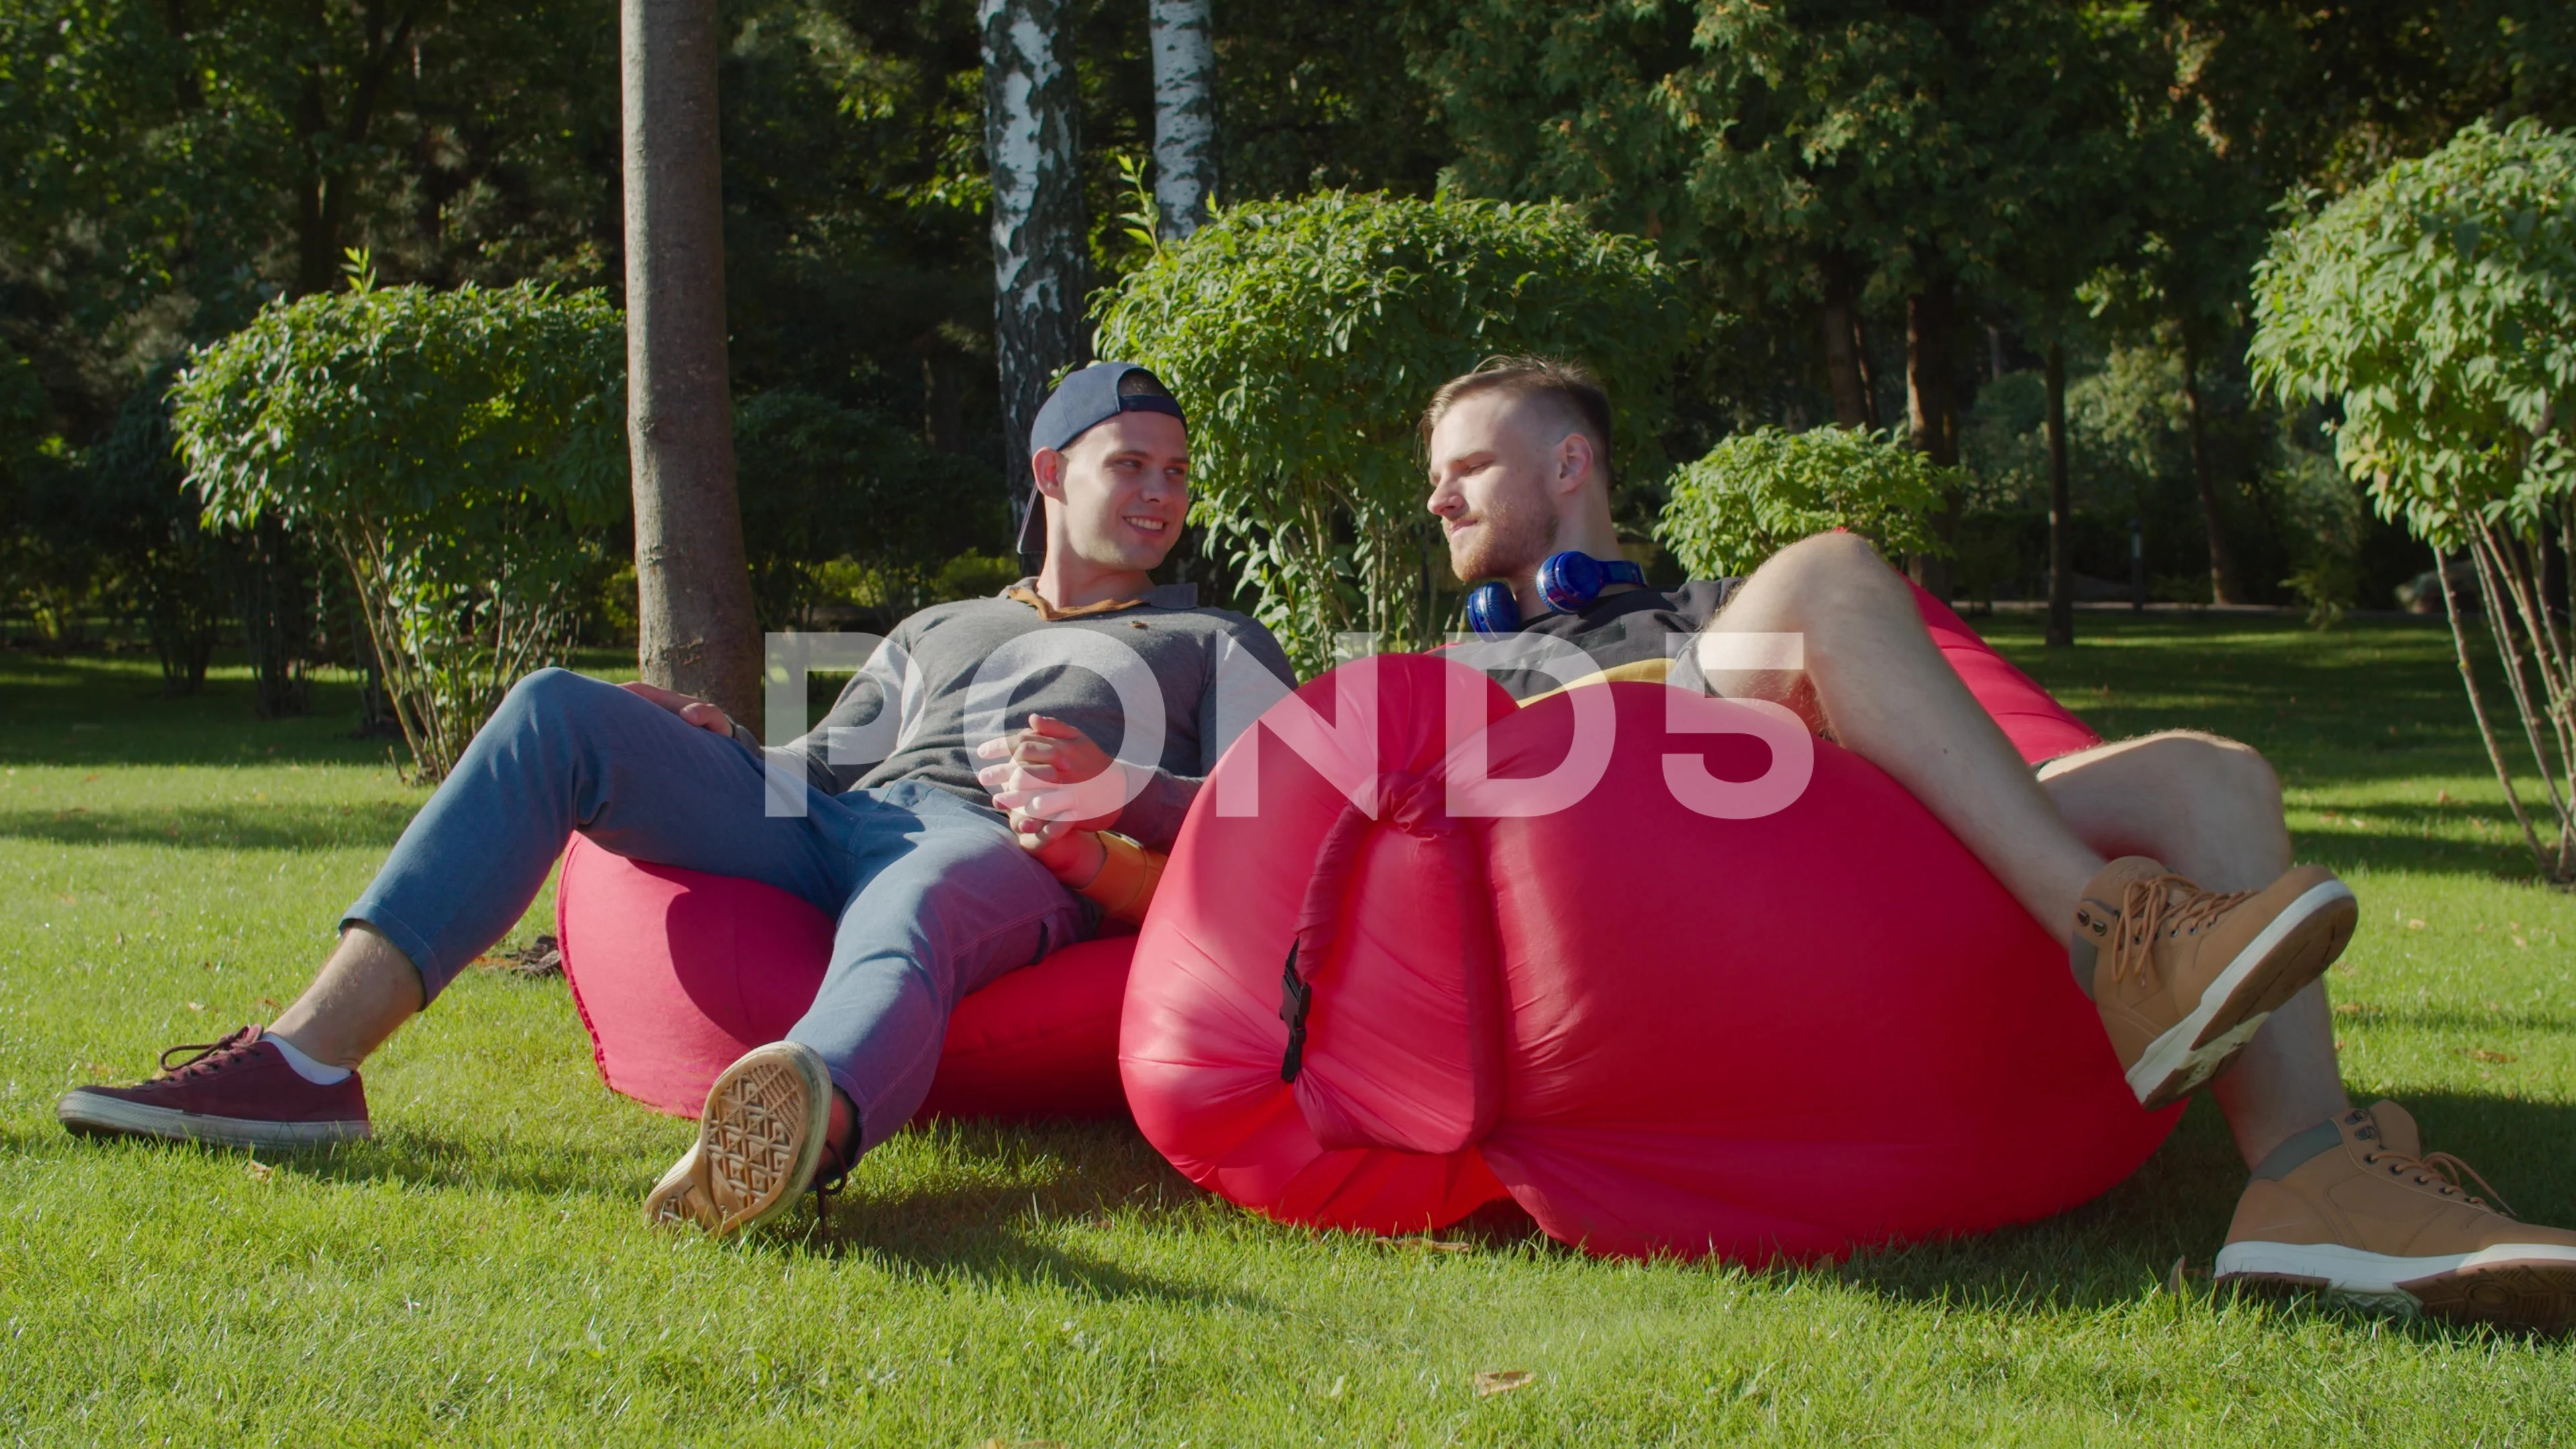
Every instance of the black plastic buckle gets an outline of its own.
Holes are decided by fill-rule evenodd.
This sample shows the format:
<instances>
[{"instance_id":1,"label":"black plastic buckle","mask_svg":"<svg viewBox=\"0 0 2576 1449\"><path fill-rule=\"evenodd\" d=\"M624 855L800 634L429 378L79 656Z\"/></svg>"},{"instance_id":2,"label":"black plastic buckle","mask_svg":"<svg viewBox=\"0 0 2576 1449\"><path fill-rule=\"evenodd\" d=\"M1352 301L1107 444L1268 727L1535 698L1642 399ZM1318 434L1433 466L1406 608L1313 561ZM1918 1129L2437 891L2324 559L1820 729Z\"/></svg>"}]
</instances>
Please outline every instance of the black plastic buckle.
<instances>
[{"instance_id":1,"label":"black plastic buckle","mask_svg":"<svg viewBox=\"0 0 2576 1449\"><path fill-rule=\"evenodd\" d=\"M1283 1083L1294 1083L1302 1068L1302 1055L1307 1033L1307 1017L1312 1003L1313 987L1297 975L1297 945L1292 942L1282 977L1282 1001L1279 1016L1290 1028L1280 1073Z\"/></svg>"}]
</instances>

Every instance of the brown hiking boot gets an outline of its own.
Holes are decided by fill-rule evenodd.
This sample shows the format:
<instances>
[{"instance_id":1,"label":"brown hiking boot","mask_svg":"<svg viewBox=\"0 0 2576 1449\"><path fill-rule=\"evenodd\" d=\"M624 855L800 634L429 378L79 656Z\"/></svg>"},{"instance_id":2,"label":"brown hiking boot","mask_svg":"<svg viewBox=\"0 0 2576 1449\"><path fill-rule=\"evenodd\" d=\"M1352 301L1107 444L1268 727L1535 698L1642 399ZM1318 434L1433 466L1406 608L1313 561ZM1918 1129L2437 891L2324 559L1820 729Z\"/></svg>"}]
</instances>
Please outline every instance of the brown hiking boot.
<instances>
[{"instance_id":1,"label":"brown hiking boot","mask_svg":"<svg viewBox=\"0 0 2576 1449\"><path fill-rule=\"evenodd\" d=\"M2209 893L2144 856L2114 859L2089 883L2078 906L2070 956L2077 981L2093 999L2134 1093L2148 1110L2168 1105L2224 1069L2272 1011L2321 974L2348 944L2357 921L2357 905L2349 888L2320 866L2297 866L2260 892Z\"/></svg>"},{"instance_id":2,"label":"brown hiking boot","mask_svg":"<svg viewBox=\"0 0 2576 1449\"><path fill-rule=\"evenodd\" d=\"M727 1068L711 1087L701 1116L698 1142L657 1181L644 1203L647 1219L658 1224L692 1224L719 1238L778 1215L814 1182L827 1137L833 1084L818 1053L798 1043L779 1042L756 1048Z\"/></svg>"},{"instance_id":3,"label":"brown hiking boot","mask_svg":"<svg viewBox=\"0 0 2576 1449\"><path fill-rule=\"evenodd\" d=\"M2494 1322L2556 1332L2576 1325L2576 1232L2520 1224L2504 1209L2466 1191L2467 1179L2492 1192L2472 1168L2447 1153L2424 1154L2412 1116L2394 1102L2383 1101L2301 1132L2266 1157L2242 1198L2217 1263L2217 1279L2249 1285L2321 1292L2378 1306L2469 1322Z\"/></svg>"},{"instance_id":4,"label":"brown hiking boot","mask_svg":"<svg viewBox=\"0 0 2576 1449\"><path fill-rule=\"evenodd\" d=\"M361 1079L354 1071L338 1083L318 1085L301 1076L255 1024L213 1043L172 1047L161 1054L162 1074L133 1087L84 1086L59 1099L57 1117L74 1134L136 1136L286 1151L370 1136L371 1130ZM197 1053L173 1068L170 1058L185 1051Z\"/></svg>"}]
</instances>

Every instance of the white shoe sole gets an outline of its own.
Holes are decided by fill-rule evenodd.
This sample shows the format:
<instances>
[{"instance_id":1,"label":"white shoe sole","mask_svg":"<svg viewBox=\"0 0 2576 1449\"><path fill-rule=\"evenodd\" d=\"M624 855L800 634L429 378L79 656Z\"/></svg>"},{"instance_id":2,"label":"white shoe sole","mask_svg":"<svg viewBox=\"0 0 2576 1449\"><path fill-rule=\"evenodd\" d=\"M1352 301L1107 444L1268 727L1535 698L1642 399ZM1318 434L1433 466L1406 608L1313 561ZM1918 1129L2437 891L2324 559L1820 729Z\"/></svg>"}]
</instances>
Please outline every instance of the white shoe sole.
<instances>
[{"instance_id":1,"label":"white shoe sole","mask_svg":"<svg viewBox=\"0 0 2576 1449\"><path fill-rule=\"evenodd\" d=\"M2349 887L2339 880L2328 880L2310 888L2279 913L2210 984L2192 1013L2153 1040L2125 1076L2142 1107L2156 1109L2180 1098L2222 1070L2269 1017L2270 1007L2237 1015L2246 1000L2283 999L2323 972L2349 938L2349 932L2329 950L2314 951L2312 964L2274 959L2324 913L2340 908L2357 920L2357 903ZM2284 970L2313 964L2289 991L2276 990ZM2234 1017L2223 1030L2211 1031L2224 1013Z\"/></svg>"},{"instance_id":2,"label":"white shoe sole","mask_svg":"<svg viewBox=\"0 0 2576 1449\"><path fill-rule=\"evenodd\" d=\"M58 1100L57 1119L69 1130L83 1134L129 1136L237 1147L294 1150L371 1137L370 1122L338 1120L287 1122L194 1114L76 1090Z\"/></svg>"},{"instance_id":3,"label":"white shoe sole","mask_svg":"<svg viewBox=\"0 0 2576 1449\"><path fill-rule=\"evenodd\" d=\"M2215 1280L2319 1293L2401 1313L2423 1312L2459 1321L2512 1323L2546 1330L2576 1325L2576 1245L2503 1243L2474 1253L2409 1257L2379 1254L2336 1244L2291 1244L2253 1240L2228 1244L2217 1257Z\"/></svg>"},{"instance_id":4,"label":"white shoe sole","mask_svg":"<svg viewBox=\"0 0 2576 1449\"><path fill-rule=\"evenodd\" d=\"M727 1068L712 1085L700 1121L699 1140L663 1174L643 1201L647 1220L660 1225L692 1225L720 1238L770 1219L789 1208L813 1178L827 1132L833 1084L818 1054L800 1044L781 1042L757 1048Z\"/></svg>"}]
</instances>

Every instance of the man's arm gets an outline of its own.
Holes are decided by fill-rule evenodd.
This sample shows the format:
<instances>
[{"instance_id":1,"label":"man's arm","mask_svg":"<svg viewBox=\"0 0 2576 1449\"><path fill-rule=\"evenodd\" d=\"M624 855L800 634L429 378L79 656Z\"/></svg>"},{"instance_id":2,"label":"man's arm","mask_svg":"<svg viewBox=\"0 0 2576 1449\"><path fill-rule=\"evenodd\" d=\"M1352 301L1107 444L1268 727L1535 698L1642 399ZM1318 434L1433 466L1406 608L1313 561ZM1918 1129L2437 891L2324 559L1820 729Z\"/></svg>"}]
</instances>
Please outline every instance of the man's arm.
<instances>
[{"instance_id":1,"label":"man's arm","mask_svg":"<svg viewBox=\"0 0 2576 1449\"><path fill-rule=\"evenodd\" d=\"M797 767L816 790L837 795L854 787L869 770L895 752L900 740L905 679L910 657L904 625L899 625L894 636L882 641L819 722L798 738L765 752Z\"/></svg>"}]
</instances>

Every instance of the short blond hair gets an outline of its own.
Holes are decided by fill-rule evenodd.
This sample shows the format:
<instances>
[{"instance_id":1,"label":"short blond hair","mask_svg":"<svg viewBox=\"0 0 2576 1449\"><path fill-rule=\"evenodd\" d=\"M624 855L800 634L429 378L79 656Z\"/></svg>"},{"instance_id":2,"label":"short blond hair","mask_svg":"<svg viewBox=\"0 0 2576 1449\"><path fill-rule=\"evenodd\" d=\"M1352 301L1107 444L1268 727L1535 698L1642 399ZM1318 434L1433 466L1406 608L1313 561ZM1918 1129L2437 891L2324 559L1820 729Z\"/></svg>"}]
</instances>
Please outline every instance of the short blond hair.
<instances>
[{"instance_id":1,"label":"short blond hair","mask_svg":"<svg viewBox=\"0 0 2576 1449\"><path fill-rule=\"evenodd\" d=\"M1605 485L1611 480L1611 410L1606 390L1595 372L1579 362L1543 356L1506 355L1489 358L1472 371L1446 381L1434 392L1419 423L1419 438L1426 448L1433 430L1446 413L1470 397L1496 393L1516 400L1533 398L1557 413L1569 432L1580 432L1590 441Z\"/></svg>"}]
</instances>

